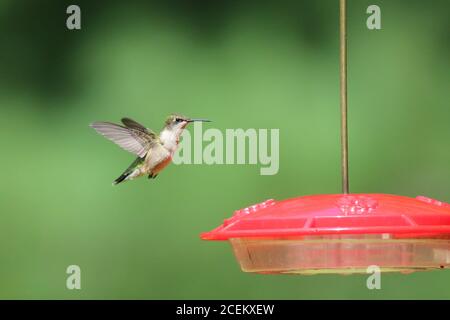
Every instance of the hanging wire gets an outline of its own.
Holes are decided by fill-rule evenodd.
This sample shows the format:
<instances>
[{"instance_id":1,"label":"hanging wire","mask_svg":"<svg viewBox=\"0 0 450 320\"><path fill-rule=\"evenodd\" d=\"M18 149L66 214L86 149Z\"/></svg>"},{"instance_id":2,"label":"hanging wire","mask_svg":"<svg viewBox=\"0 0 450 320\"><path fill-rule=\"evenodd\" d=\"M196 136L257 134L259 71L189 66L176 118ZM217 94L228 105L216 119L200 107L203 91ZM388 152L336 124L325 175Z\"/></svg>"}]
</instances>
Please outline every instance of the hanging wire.
<instances>
[{"instance_id":1,"label":"hanging wire","mask_svg":"<svg viewBox=\"0 0 450 320\"><path fill-rule=\"evenodd\" d=\"M340 31L340 97L341 119L341 150L342 190L345 195L349 193L348 163L348 139L347 116L347 41L346 18L346 0L340 0L340 15L339 19Z\"/></svg>"}]
</instances>

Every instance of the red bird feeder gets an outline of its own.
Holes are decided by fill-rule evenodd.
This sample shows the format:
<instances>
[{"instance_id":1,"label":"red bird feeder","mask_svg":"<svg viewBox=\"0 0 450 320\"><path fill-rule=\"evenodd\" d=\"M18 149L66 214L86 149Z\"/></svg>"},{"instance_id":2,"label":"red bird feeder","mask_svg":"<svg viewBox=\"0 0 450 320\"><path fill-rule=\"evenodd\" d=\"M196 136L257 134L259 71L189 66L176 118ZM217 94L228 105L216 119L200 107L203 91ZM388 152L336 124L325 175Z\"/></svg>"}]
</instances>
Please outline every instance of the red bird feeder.
<instances>
[{"instance_id":1,"label":"red bird feeder","mask_svg":"<svg viewBox=\"0 0 450 320\"><path fill-rule=\"evenodd\" d=\"M305 196L278 202L270 200L239 210L229 219L225 220L222 226L201 235L203 240L229 240L243 271L265 273L298 273L305 274L328 273L350 273L365 272L369 266L376 265L383 271L395 271L408 272L450 266L450 204L424 197L411 198L401 196L381 194L338 194Z\"/></svg>"},{"instance_id":2,"label":"red bird feeder","mask_svg":"<svg viewBox=\"0 0 450 320\"><path fill-rule=\"evenodd\" d=\"M306 274L329 273L366 273L368 266L377 266L382 271L393 271L406 272L450 267L450 204L421 196L414 198L383 194L348 194L348 160L347 118L346 5L345 0L340 0L340 28L341 130L343 194L306 196L280 201L269 200L237 211L219 227L200 236L204 240L229 240L243 271L263 273L291 273Z\"/></svg>"}]
</instances>

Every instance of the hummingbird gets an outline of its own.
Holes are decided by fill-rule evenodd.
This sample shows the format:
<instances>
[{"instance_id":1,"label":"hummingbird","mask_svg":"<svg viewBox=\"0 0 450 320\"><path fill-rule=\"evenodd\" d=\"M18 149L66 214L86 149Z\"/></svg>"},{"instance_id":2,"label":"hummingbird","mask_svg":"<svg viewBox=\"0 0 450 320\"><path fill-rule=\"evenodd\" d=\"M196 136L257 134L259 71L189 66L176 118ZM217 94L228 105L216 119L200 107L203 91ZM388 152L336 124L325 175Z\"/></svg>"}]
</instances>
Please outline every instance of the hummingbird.
<instances>
[{"instance_id":1,"label":"hummingbird","mask_svg":"<svg viewBox=\"0 0 450 320\"><path fill-rule=\"evenodd\" d=\"M124 181L147 175L149 179L154 179L171 161L174 154L178 147L180 136L188 124L196 121L209 122L211 120L203 119L193 119L177 114L172 114L167 117L164 126L159 135L137 122L129 118L121 118L122 125L116 124L109 122L95 122L89 125L93 128L100 134L126 150L138 156L135 160L118 178L114 180L113 185L119 184Z\"/></svg>"}]
</instances>

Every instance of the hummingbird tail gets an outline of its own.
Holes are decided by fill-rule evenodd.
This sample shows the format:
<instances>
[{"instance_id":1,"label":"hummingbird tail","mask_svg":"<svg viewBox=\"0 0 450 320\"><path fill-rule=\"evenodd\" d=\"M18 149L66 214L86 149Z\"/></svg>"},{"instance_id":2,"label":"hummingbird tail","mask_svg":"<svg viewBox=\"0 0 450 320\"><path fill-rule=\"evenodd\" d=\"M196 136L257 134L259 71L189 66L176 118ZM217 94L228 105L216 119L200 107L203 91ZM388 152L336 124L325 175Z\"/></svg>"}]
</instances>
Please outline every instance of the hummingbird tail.
<instances>
[{"instance_id":1,"label":"hummingbird tail","mask_svg":"<svg viewBox=\"0 0 450 320\"><path fill-rule=\"evenodd\" d=\"M141 158L138 157L120 176L116 179L114 180L113 185L116 185L122 182L127 179L130 175L132 175L135 170L144 160L145 159ZM133 177L134 176L130 177L133 178Z\"/></svg>"},{"instance_id":2,"label":"hummingbird tail","mask_svg":"<svg viewBox=\"0 0 450 320\"><path fill-rule=\"evenodd\" d=\"M120 183L126 179L129 175L130 173L128 172L126 172L124 173L116 179L114 180L113 185L116 185Z\"/></svg>"}]
</instances>

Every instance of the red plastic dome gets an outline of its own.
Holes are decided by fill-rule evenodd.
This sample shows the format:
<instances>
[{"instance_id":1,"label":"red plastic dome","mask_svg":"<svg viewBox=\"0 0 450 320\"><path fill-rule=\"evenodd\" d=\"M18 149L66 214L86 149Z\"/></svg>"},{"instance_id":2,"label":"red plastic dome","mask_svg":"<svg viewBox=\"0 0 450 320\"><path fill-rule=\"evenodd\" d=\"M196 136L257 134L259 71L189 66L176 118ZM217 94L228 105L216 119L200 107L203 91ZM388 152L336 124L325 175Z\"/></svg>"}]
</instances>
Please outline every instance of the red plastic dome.
<instances>
[{"instance_id":1,"label":"red plastic dome","mask_svg":"<svg viewBox=\"0 0 450 320\"><path fill-rule=\"evenodd\" d=\"M306 235L345 234L378 234L387 233L402 237L431 235L440 236L450 235L450 205L440 201L421 196L414 198L394 195L378 194L335 194L333 195L316 195L299 197L278 202L271 199L235 212L231 218L225 220L222 226L201 235L203 240L226 240L230 238L253 237L293 237Z\"/></svg>"},{"instance_id":2,"label":"red plastic dome","mask_svg":"<svg viewBox=\"0 0 450 320\"><path fill-rule=\"evenodd\" d=\"M368 266L375 265L386 271L401 271L405 272L450 266L450 204L421 196L414 198L394 195L378 194L336 194L306 196L280 201L269 200L237 211L219 227L200 236L204 240L229 240L233 246L235 254L244 271L267 273L321 273L326 272L343 273L364 272Z\"/></svg>"}]
</instances>

